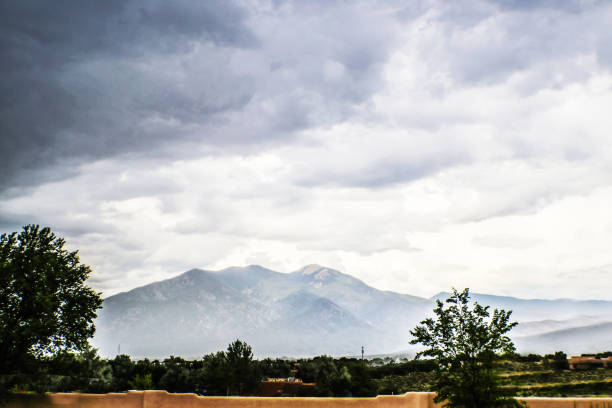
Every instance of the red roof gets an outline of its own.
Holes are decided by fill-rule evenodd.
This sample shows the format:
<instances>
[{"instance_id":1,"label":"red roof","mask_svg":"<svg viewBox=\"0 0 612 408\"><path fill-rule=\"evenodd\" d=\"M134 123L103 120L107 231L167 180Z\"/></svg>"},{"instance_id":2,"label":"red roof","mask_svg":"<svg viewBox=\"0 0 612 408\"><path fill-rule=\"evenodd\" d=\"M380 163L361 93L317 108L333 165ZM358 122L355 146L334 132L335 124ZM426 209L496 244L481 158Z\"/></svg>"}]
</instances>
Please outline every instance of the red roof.
<instances>
[{"instance_id":1,"label":"red roof","mask_svg":"<svg viewBox=\"0 0 612 408\"><path fill-rule=\"evenodd\" d=\"M300 379L292 379L290 380L282 378L270 378L267 380L260 382L255 393L256 396L268 397L283 396L294 396L308 390L314 390L316 383L305 383Z\"/></svg>"}]
</instances>

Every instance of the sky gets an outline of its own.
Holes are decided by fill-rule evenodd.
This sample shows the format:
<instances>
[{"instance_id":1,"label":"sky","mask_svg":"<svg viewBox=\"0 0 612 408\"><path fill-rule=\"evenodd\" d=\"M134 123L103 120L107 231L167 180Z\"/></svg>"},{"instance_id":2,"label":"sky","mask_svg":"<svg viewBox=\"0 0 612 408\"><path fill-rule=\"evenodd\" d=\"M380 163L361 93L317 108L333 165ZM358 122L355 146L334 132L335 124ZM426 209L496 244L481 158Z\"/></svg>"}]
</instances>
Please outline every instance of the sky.
<instances>
[{"instance_id":1,"label":"sky","mask_svg":"<svg viewBox=\"0 0 612 408\"><path fill-rule=\"evenodd\" d=\"M283 273L316 263L348 273L379 289L427 297L455 286L476 292L523 297L612 299L612 70L612 2L596 0L342 1L186 1L12 1L0 2L0 232L19 231L26 223L50 226L94 270L88 283L106 296L198 268L211 269L258 264Z\"/></svg>"}]
</instances>

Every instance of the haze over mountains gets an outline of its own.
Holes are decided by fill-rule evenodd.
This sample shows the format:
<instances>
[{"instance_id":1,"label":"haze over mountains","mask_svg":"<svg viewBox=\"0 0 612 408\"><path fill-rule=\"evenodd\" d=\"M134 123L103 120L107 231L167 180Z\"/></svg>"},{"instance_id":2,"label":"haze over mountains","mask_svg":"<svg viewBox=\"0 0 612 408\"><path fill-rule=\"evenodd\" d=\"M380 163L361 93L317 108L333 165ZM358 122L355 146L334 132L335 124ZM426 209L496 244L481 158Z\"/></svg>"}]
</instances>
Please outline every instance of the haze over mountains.
<instances>
[{"instance_id":1,"label":"haze over mountains","mask_svg":"<svg viewBox=\"0 0 612 408\"><path fill-rule=\"evenodd\" d=\"M364 345L368 354L411 351L409 330L430 313L436 299L445 299L449 294L442 293L428 299L376 289L349 275L318 265L310 265L288 274L277 272L255 265L244 267L233 267L216 272L193 269L173 278L144 286L107 298L96 322L97 332L93 342L103 355L111 356L120 351L136 357L165 357L171 355L194 357L225 348L233 339L240 338L252 345L257 356L308 356L320 354L356 355ZM519 351L545 353L561 350L571 354L612 349L612 302L603 301L547 300L530 300L472 293L472 298L482 304L513 310L513 318L522 323L511 332Z\"/></svg>"}]
</instances>

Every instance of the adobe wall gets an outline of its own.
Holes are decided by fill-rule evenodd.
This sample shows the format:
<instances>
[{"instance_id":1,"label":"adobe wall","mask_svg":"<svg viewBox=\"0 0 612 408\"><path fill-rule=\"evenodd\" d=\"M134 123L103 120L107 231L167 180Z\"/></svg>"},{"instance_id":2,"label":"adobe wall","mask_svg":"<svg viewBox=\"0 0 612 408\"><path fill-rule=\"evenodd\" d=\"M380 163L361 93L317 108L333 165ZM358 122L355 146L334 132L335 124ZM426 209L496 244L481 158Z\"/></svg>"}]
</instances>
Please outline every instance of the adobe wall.
<instances>
[{"instance_id":1,"label":"adobe wall","mask_svg":"<svg viewBox=\"0 0 612 408\"><path fill-rule=\"evenodd\" d=\"M252 397L200 397L193 394L170 394L164 391L131 391L126 393L92 394L64 393L48 394L44 396L26 395L17 395L8 402L7 408L193 408L401 408L437 408L441 406L433 402L434 393L409 393L397 396L380 396L373 398L304 398ZM530 408L612 408L612 398L524 398Z\"/></svg>"},{"instance_id":2,"label":"adobe wall","mask_svg":"<svg viewBox=\"0 0 612 408\"><path fill-rule=\"evenodd\" d=\"M92 394L66 393L56 393L43 396L27 395L17 395L8 404L7 408L112 408L281 408L413 408L432 408L437 406L433 401L433 393L410 393L400 396L380 396L373 398L314 398L250 397L200 397L193 394L170 394L165 391L131 391L127 393Z\"/></svg>"}]
</instances>

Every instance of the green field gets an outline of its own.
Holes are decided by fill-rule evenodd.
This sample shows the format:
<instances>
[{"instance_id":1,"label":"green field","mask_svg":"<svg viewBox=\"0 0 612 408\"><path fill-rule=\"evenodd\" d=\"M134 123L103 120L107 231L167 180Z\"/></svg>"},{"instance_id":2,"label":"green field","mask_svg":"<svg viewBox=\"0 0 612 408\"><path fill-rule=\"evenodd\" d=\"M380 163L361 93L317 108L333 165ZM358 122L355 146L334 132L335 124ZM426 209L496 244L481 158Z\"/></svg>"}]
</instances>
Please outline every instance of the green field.
<instances>
[{"instance_id":1,"label":"green field","mask_svg":"<svg viewBox=\"0 0 612 408\"><path fill-rule=\"evenodd\" d=\"M504 361L499 363L499 374L500 382L504 388L510 390L517 396L566 397L593 396L612 396L612 369L568 370L557 370L546 367L540 362L526 362ZM409 372L402 374L392 374L373 379L379 394L395 394L413 391L430 391L434 376L434 372Z\"/></svg>"}]
</instances>

